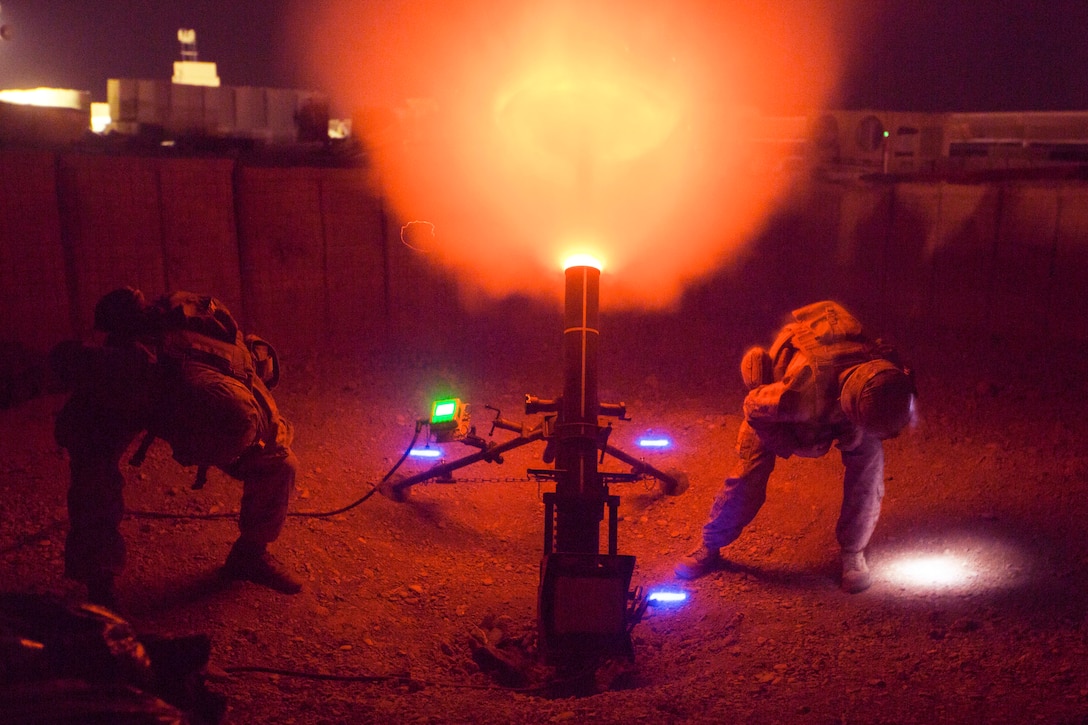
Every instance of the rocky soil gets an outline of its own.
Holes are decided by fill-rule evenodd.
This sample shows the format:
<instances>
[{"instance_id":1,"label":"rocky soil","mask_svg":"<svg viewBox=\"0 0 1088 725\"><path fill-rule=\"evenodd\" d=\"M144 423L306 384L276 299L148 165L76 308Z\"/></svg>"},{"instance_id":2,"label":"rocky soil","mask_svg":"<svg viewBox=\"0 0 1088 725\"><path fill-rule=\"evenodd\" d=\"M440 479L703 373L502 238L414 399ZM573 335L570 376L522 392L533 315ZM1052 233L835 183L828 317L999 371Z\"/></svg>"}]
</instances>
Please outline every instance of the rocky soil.
<instances>
[{"instance_id":1,"label":"rocky soil","mask_svg":"<svg viewBox=\"0 0 1088 725\"><path fill-rule=\"evenodd\" d=\"M526 468L541 467L542 443L519 448L499 464L478 463L461 471L457 484L420 484L402 504L376 494L340 513L323 516L362 499L399 459L433 396L453 393L470 402L479 434L488 435L493 405L507 418L525 421L524 394L553 397L561 392L558 321L512 330L485 316L424 345L398 336L373 350L288 356L277 399L296 427L296 449L302 464L292 516L274 552L306 583L303 593L289 598L249 584L220 585L215 575L235 535L238 484L215 470L201 492L189 489L194 471L178 467L160 442L141 468L126 470L130 564L119 584L119 611L143 634L211 636L209 687L227 698L229 723L1088 723L1086 594L1088 494L1088 361L1084 352L916 329L900 330L900 343L918 367L922 397L918 428L887 444L887 493L882 519L868 552L876 581L868 592L848 596L838 589L834 529L841 493L838 458L779 461L764 510L728 553L730 567L689 584L690 602L678 607L651 607L633 631L634 660L606 662L575 687L537 657L535 623L546 484L528 480ZM602 326L601 400L626 403L632 421L616 421L611 443L662 468L686 471L692 485L680 496L663 496L652 481L613 485L620 498L619 552L637 556L633 585L678 585L672 565L695 544L714 493L731 465L742 390L735 364L745 346L769 341L774 328L631 317L606 319ZM51 439L52 421L64 398L49 394L0 413L0 555L3 589L78 600L83 590L62 577L66 459ZM635 440L651 429L674 440L668 451L642 453ZM909 566L922 557L950 566L942 575ZM447 443L447 461L474 450ZM412 474L426 465L409 458L399 471Z\"/></svg>"}]
</instances>

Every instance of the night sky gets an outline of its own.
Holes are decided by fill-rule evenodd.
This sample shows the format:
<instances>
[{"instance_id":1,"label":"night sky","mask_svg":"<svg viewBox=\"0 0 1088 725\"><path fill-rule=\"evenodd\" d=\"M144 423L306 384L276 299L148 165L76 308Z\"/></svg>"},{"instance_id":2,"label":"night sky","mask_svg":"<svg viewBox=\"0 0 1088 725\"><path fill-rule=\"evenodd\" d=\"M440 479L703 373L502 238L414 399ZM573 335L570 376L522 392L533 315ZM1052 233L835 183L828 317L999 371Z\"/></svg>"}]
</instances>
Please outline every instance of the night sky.
<instances>
[{"instance_id":1,"label":"night sky","mask_svg":"<svg viewBox=\"0 0 1088 725\"><path fill-rule=\"evenodd\" d=\"M1088 110L1088 2L1081 0L870 0L863 5L872 17L872 40L856 44L840 107L925 111Z\"/></svg>"},{"instance_id":2,"label":"night sky","mask_svg":"<svg viewBox=\"0 0 1088 725\"><path fill-rule=\"evenodd\" d=\"M867 29L845 33L842 45L848 64L835 107L933 111L1088 110L1088 1L1075 0L864 0L855 4L826 0L829 7L835 7ZM107 78L168 78L180 53L175 31L183 26L197 29L200 60L216 61L223 84L310 88L316 84L291 63L288 47L298 35L287 23L290 0L97 0L0 0L0 21L11 27L12 39L0 42L0 88L51 86L90 90L95 100L105 100ZM432 2L436 13L451 3Z\"/></svg>"},{"instance_id":3,"label":"night sky","mask_svg":"<svg viewBox=\"0 0 1088 725\"><path fill-rule=\"evenodd\" d=\"M95 101L105 101L108 78L170 78L174 61L180 60L179 28L195 28L200 60L216 62L223 85L253 85L279 87L308 87L290 66L285 48L289 36L284 20L289 0L0 0L0 21L12 26L12 39L0 44L0 88L59 87L90 90Z\"/></svg>"}]
</instances>

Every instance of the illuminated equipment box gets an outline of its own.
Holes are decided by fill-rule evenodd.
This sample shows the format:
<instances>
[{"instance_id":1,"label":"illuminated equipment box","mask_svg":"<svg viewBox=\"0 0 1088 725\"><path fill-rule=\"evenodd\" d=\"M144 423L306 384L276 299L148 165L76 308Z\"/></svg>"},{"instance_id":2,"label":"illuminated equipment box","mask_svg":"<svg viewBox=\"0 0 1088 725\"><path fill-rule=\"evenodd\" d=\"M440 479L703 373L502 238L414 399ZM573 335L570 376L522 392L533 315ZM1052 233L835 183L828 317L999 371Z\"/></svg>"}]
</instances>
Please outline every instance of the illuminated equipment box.
<instances>
[{"instance_id":1,"label":"illuminated equipment box","mask_svg":"<svg viewBox=\"0 0 1088 725\"><path fill-rule=\"evenodd\" d=\"M429 428L439 442L444 442L463 439L468 434L468 414L467 407L460 399L454 398L434 400L429 421Z\"/></svg>"}]
</instances>

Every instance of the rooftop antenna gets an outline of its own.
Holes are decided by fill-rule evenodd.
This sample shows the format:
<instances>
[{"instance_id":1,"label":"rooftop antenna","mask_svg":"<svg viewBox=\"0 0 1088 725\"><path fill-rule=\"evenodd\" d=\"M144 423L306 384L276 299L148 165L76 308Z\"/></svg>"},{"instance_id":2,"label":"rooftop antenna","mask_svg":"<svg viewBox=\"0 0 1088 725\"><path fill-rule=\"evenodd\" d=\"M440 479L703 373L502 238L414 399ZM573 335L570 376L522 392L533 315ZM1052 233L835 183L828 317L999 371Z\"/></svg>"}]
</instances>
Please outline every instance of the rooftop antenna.
<instances>
[{"instance_id":1,"label":"rooftop antenna","mask_svg":"<svg viewBox=\"0 0 1088 725\"><path fill-rule=\"evenodd\" d=\"M181 55L182 61L189 62L196 62L198 58L196 42L196 33L195 29L182 28L178 30L177 36L178 40L181 45Z\"/></svg>"},{"instance_id":2,"label":"rooftop antenna","mask_svg":"<svg viewBox=\"0 0 1088 725\"><path fill-rule=\"evenodd\" d=\"M177 33L178 40L181 45L181 61L174 61L174 75L172 79L173 83L183 85L214 86L220 85L215 63L207 62L199 62L196 44L196 30L189 28L180 28Z\"/></svg>"}]
</instances>

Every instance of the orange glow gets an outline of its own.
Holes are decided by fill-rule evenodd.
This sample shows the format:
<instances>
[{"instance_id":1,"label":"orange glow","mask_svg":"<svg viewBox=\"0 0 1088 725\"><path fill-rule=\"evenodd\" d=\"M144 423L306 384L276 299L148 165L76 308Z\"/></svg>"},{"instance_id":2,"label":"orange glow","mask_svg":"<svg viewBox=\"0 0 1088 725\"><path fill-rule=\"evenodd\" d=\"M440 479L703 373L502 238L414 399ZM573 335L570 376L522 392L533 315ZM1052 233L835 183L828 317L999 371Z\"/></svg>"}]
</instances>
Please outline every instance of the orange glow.
<instances>
[{"instance_id":1,"label":"orange glow","mask_svg":"<svg viewBox=\"0 0 1088 725\"><path fill-rule=\"evenodd\" d=\"M576 254L567 258L562 265L563 271L572 267L585 266L594 268L600 271L603 269L602 263L593 256L585 254Z\"/></svg>"},{"instance_id":2,"label":"orange glow","mask_svg":"<svg viewBox=\"0 0 1088 725\"><path fill-rule=\"evenodd\" d=\"M758 114L783 116L815 113L833 88L837 66L836 17L827 17L826 2L780 0L740 4L701 0L579 0L466 0L459 2L332 0L299 12L296 25L303 28L300 55L335 99L353 109L355 132L363 136L389 200L401 219L423 219L434 226L426 254L472 279L485 294L536 293L558 299L554 262L579 251L608 261L608 306L664 307L675 301L685 285L729 262L758 229L789 181L784 176L752 172L752 139L759 136ZM762 160L781 152L761 148Z\"/></svg>"}]
</instances>

